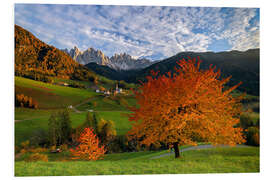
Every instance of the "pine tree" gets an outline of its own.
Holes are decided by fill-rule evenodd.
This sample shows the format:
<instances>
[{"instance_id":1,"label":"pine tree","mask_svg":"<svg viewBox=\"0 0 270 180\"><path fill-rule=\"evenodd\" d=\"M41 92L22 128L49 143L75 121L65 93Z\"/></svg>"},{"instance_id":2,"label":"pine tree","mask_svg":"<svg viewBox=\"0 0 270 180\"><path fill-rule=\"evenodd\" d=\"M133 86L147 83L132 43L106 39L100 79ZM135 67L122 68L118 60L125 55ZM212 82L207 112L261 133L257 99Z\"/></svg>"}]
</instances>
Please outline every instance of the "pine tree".
<instances>
[{"instance_id":1,"label":"pine tree","mask_svg":"<svg viewBox=\"0 0 270 180\"><path fill-rule=\"evenodd\" d=\"M48 124L48 133L50 145L54 146L58 144L57 143L59 139L59 128L58 124L59 125L57 121L57 117L55 113L52 113L49 119Z\"/></svg>"},{"instance_id":2,"label":"pine tree","mask_svg":"<svg viewBox=\"0 0 270 180\"><path fill-rule=\"evenodd\" d=\"M59 123L60 125L61 138L60 143L63 144L68 143L71 139L71 135L72 131L71 122L68 110L66 108L65 110L58 112Z\"/></svg>"},{"instance_id":3,"label":"pine tree","mask_svg":"<svg viewBox=\"0 0 270 180\"><path fill-rule=\"evenodd\" d=\"M94 131L95 134L97 134L98 123L100 118L99 117L97 113L95 111L93 114L93 120L92 127Z\"/></svg>"}]
</instances>

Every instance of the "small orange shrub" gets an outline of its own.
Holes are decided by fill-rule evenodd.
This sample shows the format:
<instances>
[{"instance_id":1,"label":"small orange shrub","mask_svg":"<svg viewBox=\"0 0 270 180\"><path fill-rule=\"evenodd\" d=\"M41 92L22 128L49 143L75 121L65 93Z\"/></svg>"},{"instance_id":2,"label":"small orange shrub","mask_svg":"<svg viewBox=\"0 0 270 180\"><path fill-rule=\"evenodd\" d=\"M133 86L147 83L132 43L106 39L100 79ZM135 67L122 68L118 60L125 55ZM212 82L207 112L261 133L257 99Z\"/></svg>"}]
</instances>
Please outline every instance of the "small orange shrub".
<instances>
[{"instance_id":1,"label":"small orange shrub","mask_svg":"<svg viewBox=\"0 0 270 180\"><path fill-rule=\"evenodd\" d=\"M91 128L85 128L83 132L82 132L78 141L80 144L74 149L70 149L70 151L73 157L72 159L76 159L93 160L97 160L103 157L105 153L105 149L104 146L100 146L99 140L93 132L93 129Z\"/></svg>"},{"instance_id":2,"label":"small orange shrub","mask_svg":"<svg viewBox=\"0 0 270 180\"><path fill-rule=\"evenodd\" d=\"M21 149L20 152L21 153L23 154L27 152L27 150L25 149Z\"/></svg>"},{"instance_id":3,"label":"small orange shrub","mask_svg":"<svg viewBox=\"0 0 270 180\"><path fill-rule=\"evenodd\" d=\"M32 154L27 158L24 160L28 162L41 161L48 162L48 156L44 154L35 153L33 154Z\"/></svg>"}]
</instances>

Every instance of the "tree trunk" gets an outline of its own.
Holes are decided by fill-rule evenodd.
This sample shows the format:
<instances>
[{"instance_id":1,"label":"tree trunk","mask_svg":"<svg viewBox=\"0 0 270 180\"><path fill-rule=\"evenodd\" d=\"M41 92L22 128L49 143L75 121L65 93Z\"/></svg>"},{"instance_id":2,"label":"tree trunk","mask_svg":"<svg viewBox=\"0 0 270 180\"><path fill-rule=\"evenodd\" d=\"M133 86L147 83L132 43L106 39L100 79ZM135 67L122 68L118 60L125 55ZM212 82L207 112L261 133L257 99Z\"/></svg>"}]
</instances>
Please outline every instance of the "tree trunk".
<instances>
[{"instance_id":1,"label":"tree trunk","mask_svg":"<svg viewBox=\"0 0 270 180\"><path fill-rule=\"evenodd\" d=\"M173 143L173 146L175 154L175 158L180 158L180 153L179 149L178 142L174 142L176 143Z\"/></svg>"}]
</instances>

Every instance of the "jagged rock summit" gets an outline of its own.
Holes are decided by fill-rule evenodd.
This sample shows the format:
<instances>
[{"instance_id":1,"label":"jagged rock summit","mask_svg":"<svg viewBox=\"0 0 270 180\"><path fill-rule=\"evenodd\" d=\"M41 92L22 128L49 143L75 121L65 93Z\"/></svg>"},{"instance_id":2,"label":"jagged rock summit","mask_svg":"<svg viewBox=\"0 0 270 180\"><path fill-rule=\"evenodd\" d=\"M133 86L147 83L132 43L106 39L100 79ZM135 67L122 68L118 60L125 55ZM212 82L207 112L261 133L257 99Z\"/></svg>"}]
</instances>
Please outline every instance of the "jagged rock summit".
<instances>
[{"instance_id":1,"label":"jagged rock summit","mask_svg":"<svg viewBox=\"0 0 270 180\"><path fill-rule=\"evenodd\" d=\"M153 64L154 63L149 60L144 58L145 59L136 59L132 58L129 54L124 53L118 54L116 54L109 58L109 57L105 55L102 51L93 49L94 48L89 48L84 51L80 51L76 46L70 50L66 49L62 50L67 53L75 60L81 64L85 65L92 62L96 63L100 65L105 65L116 70L122 70L141 69L147 67Z\"/></svg>"}]
</instances>

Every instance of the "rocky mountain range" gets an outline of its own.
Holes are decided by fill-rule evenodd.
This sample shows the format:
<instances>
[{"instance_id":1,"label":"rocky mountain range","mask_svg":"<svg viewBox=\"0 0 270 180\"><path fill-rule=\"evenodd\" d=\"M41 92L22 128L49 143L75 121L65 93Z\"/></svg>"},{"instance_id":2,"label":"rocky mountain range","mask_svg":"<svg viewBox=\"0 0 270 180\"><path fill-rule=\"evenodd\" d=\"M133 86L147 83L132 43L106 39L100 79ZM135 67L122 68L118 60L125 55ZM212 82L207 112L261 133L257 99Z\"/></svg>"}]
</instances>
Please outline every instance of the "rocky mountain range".
<instances>
[{"instance_id":1,"label":"rocky mountain range","mask_svg":"<svg viewBox=\"0 0 270 180\"><path fill-rule=\"evenodd\" d=\"M126 53L116 54L109 58L109 57L105 55L102 51L93 49L94 48L89 48L84 51L80 51L75 45L75 47L69 50L68 49L64 49L63 51L70 55L73 59L80 63L84 65L90 63L96 63L99 65L104 65L109 67L115 70L124 70L141 69L145 68L153 64L154 63L149 60L144 58L142 59L135 59Z\"/></svg>"}]
</instances>

